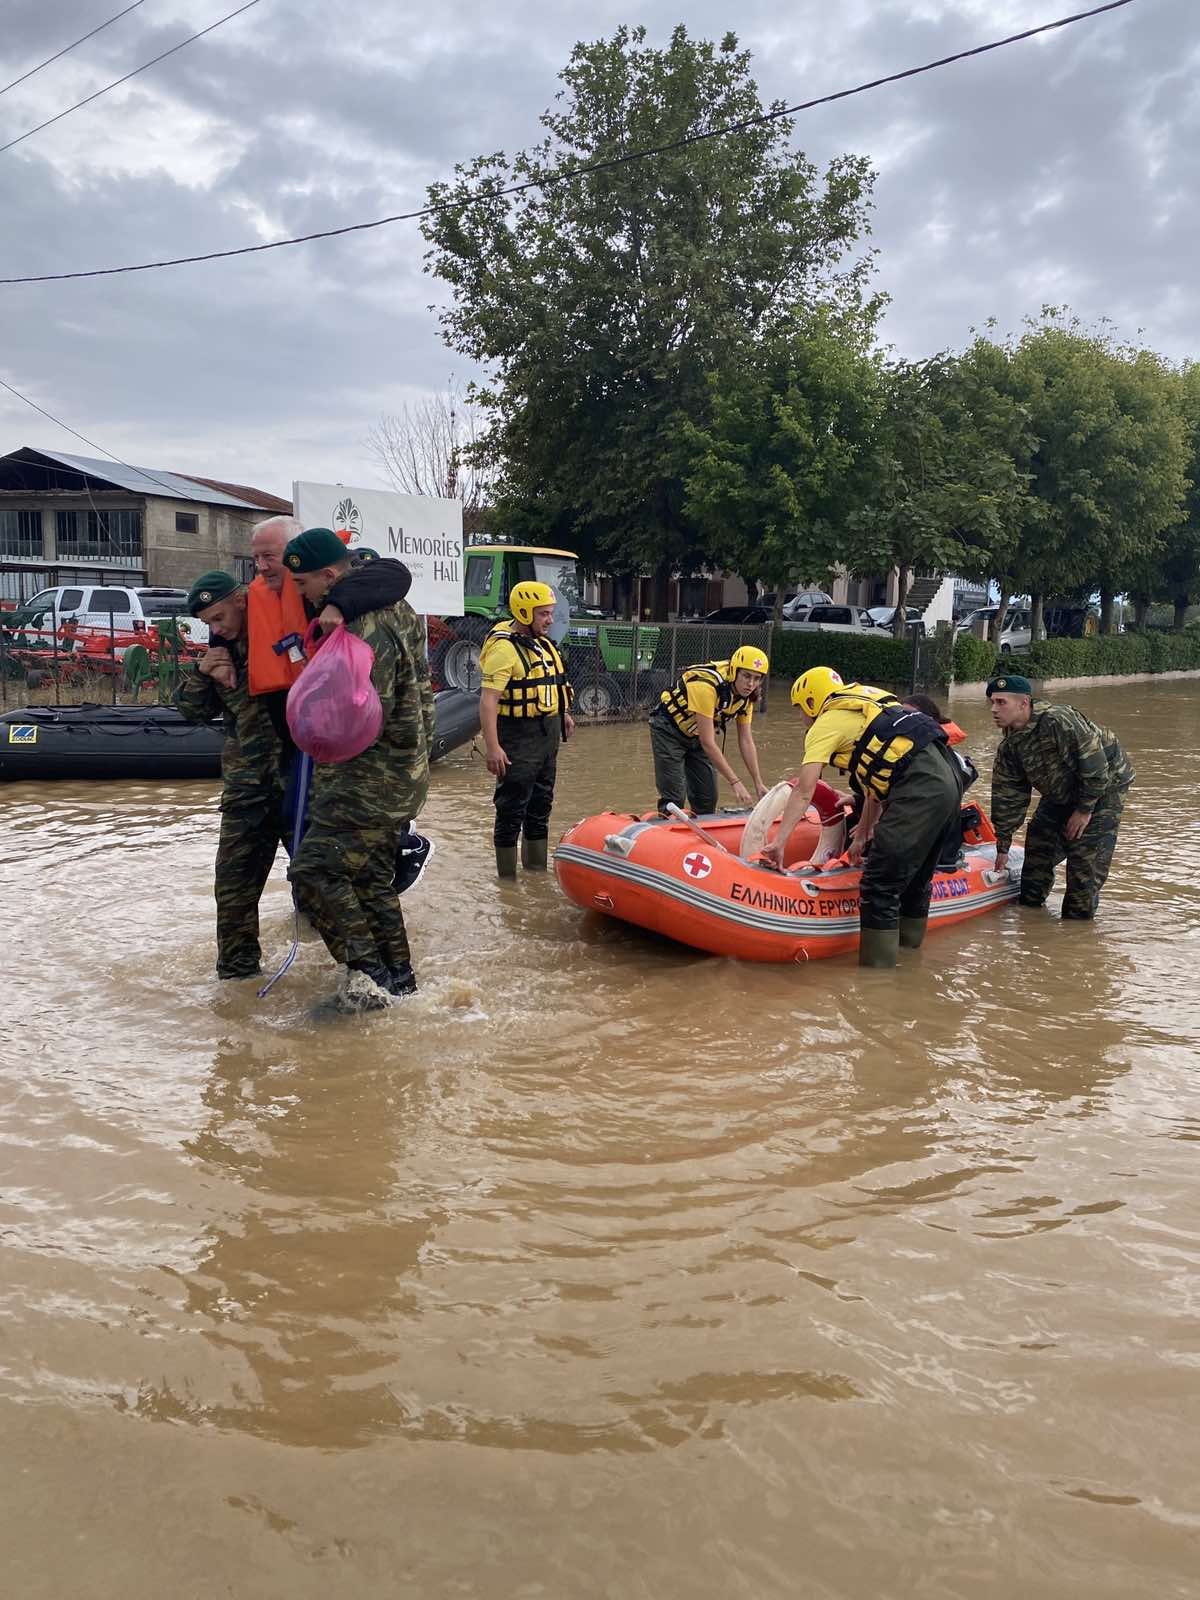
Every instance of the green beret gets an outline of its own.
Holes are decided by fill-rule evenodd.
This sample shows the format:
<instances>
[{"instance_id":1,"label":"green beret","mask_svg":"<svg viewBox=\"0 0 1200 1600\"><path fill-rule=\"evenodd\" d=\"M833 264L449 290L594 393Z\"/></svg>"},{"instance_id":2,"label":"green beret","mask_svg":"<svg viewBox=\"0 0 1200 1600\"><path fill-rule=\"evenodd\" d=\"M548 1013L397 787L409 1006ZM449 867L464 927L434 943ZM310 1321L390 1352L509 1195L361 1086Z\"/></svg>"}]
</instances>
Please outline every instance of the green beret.
<instances>
[{"instance_id":1,"label":"green beret","mask_svg":"<svg viewBox=\"0 0 1200 1600\"><path fill-rule=\"evenodd\" d=\"M986 688L986 696L990 699L994 693L1005 693L1032 698L1034 693L1032 684L1028 678L1019 674L1002 674L989 681Z\"/></svg>"},{"instance_id":2,"label":"green beret","mask_svg":"<svg viewBox=\"0 0 1200 1600\"><path fill-rule=\"evenodd\" d=\"M286 545L283 557L284 565L293 573L306 573L341 565L349 559L349 552L346 546L330 528L319 527L305 530Z\"/></svg>"},{"instance_id":3,"label":"green beret","mask_svg":"<svg viewBox=\"0 0 1200 1600\"><path fill-rule=\"evenodd\" d=\"M380 560L379 552L369 547L360 547L349 553L356 566Z\"/></svg>"},{"instance_id":4,"label":"green beret","mask_svg":"<svg viewBox=\"0 0 1200 1600\"><path fill-rule=\"evenodd\" d=\"M202 611L235 593L243 586L236 578L224 571L213 570L200 575L191 586L187 598L187 608L190 615L197 618Z\"/></svg>"}]
</instances>

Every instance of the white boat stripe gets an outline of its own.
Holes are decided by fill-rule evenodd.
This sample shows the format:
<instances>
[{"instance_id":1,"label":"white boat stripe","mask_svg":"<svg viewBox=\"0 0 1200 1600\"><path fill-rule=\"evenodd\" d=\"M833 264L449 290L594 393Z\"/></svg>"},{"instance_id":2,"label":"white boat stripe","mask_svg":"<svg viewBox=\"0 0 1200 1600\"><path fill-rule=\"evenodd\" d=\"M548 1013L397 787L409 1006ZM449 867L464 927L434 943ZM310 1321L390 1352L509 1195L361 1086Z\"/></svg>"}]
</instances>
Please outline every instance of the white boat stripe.
<instances>
[{"instance_id":1,"label":"white boat stripe","mask_svg":"<svg viewBox=\"0 0 1200 1600\"><path fill-rule=\"evenodd\" d=\"M810 918L756 909L742 902L724 901L697 885L687 884L662 871L582 846L560 844L555 855L613 878L648 889L710 915L761 931L794 936L801 932L807 937L836 937L859 931L858 915ZM982 910L1015 898L1020 886L1011 882L978 894L934 901L930 909L930 920L935 921L969 911ZM836 884L831 881L823 887L838 893Z\"/></svg>"}]
</instances>

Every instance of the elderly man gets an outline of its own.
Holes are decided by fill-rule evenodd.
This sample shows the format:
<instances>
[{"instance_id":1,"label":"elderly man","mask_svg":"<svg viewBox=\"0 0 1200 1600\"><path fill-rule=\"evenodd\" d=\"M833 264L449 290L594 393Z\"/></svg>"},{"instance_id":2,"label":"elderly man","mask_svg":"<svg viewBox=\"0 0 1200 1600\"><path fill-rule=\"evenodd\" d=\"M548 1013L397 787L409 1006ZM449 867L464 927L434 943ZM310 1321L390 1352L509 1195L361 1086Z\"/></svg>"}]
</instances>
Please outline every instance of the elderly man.
<instances>
[{"instance_id":1,"label":"elderly man","mask_svg":"<svg viewBox=\"0 0 1200 1600\"><path fill-rule=\"evenodd\" d=\"M1056 866L1066 861L1066 886L1061 915L1066 920L1092 920L1111 865L1126 795L1135 773L1116 736L1074 708L1035 699L1031 682L1020 674L1002 674L989 681L986 691L994 723L1003 735L993 766L991 813L997 841L996 869L1006 866L1012 836L1024 820L1034 788L1042 797L1027 830L1019 900L1022 905L1042 907L1052 889Z\"/></svg>"},{"instance_id":2,"label":"elderly man","mask_svg":"<svg viewBox=\"0 0 1200 1600\"><path fill-rule=\"evenodd\" d=\"M280 515L259 523L252 529L251 548L256 574L247 592L249 692L254 696L271 695L284 698L304 664L302 644L308 623L303 601L282 560L286 543L303 531L296 517Z\"/></svg>"},{"instance_id":3,"label":"elderly man","mask_svg":"<svg viewBox=\"0 0 1200 1600\"><path fill-rule=\"evenodd\" d=\"M298 903L320 933L334 959L347 968L341 997L347 1009L376 1010L417 987L395 881L397 847L407 822L421 808L428 785L428 757L434 729L434 710L422 624L407 603L402 600L370 609L345 625L373 649L371 680L382 704L383 723L379 738L362 753L346 762L316 764L308 826L289 871ZM350 555L330 529L308 529L286 545L284 561L305 601L326 626L341 622L342 602L327 616L328 600L352 582L368 581L395 562L375 561L351 571Z\"/></svg>"}]
</instances>

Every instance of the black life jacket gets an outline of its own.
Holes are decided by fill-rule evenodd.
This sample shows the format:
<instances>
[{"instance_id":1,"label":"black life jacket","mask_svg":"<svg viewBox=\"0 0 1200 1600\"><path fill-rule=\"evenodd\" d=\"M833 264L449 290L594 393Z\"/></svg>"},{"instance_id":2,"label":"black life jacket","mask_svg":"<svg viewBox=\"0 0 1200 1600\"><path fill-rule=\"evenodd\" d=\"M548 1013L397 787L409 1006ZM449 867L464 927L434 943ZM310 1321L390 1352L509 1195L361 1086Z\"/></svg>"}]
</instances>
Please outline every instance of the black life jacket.
<instances>
[{"instance_id":1,"label":"black life jacket","mask_svg":"<svg viewBox=\"0 0 1200 1600\"><path fill-rule=\"evenodd\" d=\"M830 697L822 709L855 710L865 718L863 730L850 751L835 753L830 763L848 774L853 788L859 793L871 793L886 801L891 786L919 751L936 744L948 745L947 731L926 714L903 706L896 698L885 692L855 685Z\"/></svg>"},{"instance_id":2,"label":"black life jacket","mask_svg":"<svg viewBox=\"0 0 1200 1600\"><path fill-rule=\"evenodd\" d=\"M754 700L737 694L733 680L726 676L729 662L710 662L685 669L675 684L662 692L659 709L665 712L687 738L698 738L694 715L688 705L688 684L695 682L707 682L716 690L716 706L713 720L716 731L724 732L726 724L754 705Z\"/></svg>"},{"instance_id":3,"label":"black life jacket","mask_svg":"<svg viewBox=\"0 0 1200 1600\"><path fill-rule=\"evenodd\" d=\"M554 715L562 716L570 706L573 696L561 655L549 637L537 639L518 633L512 620L504 620L494 625L485 638L484 649L492 638L504 638L514 647L523 668L521 677L511 677L500 697L497 714L517 718L538 718Z\"/></svg>"}]
</instances>

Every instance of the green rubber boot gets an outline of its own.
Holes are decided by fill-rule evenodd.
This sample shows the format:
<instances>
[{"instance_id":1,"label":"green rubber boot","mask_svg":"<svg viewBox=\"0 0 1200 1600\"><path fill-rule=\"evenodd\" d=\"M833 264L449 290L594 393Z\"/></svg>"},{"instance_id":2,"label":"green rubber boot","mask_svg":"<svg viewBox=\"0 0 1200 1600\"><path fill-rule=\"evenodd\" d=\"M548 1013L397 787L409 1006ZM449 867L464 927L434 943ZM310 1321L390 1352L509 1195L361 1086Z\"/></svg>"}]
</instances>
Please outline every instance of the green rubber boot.
<instances>
[{"instance_id":1,"label":"green rubber boot","mask_svg":"<svg viewBox=\"0 0 1200 1600\"><path fill-rule=\"evenodd\" d=\"M517 875L517 862L518 852L516 846L507 847L495 846L497 877L503 880L515 880Z\"/></svg>"},{"instance_id":2,"label":"green rubber boot","mask_svg":"<svg viewBox=\"0 0 1200 1600\"><path fill-rule=\"evenodd\" d=\"M859 967L883 969L896 967L898 958L899 928L880 929L864 928L860 931Z\"/></svg>"},{"instance_id":3,"label":"green rubber boot","mask_svg":"<svg viewBox=\"0 0 1200 1600\"><path fill-rule=\"evenodd\" d=\"M899 921L899 933L898 937L899 947L903 949L917 949L921 947L926 933L928 917L901 917Z\"/></svg>"},{"instance_id":4,"label":"green rubber boot","mask_svg":"<svg viewBox=\"0 0 1200 1600\"><path fill-rule=\"evenodd\" d=\"M547 870L548 864L548 839L529 840L522 837L521 844L521 862L523 867L529 870Z\"/></svg>"}]
</instances>

